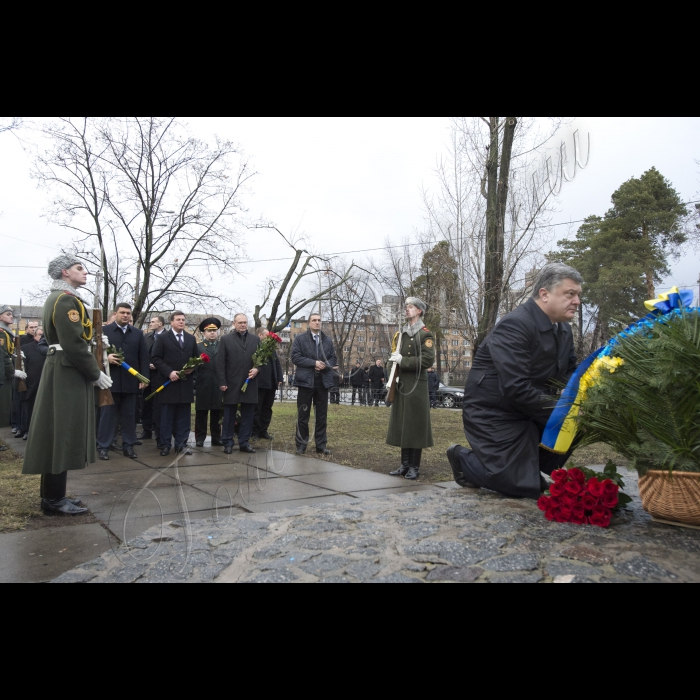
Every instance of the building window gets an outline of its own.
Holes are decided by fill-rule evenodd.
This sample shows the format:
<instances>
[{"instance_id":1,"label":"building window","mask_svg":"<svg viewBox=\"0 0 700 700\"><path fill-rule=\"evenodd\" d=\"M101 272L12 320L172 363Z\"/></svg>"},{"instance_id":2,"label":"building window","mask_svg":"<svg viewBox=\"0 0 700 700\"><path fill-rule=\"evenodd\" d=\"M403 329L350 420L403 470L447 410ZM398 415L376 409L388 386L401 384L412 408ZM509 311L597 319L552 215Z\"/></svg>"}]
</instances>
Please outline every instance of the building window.
<instances>
[{"instance_id":1,"label":"building window","mask_svg":"<svg viewBox=\"0 0 700 700\"><path fill-rule=\"evenodd\" d=\"M364 343L365 341L365 340L364 336L359 336L357 340L358 343Z\"/></svg>"},{"instance_id":2,"label":"building window","mask_svg":"<svg viewBox=\"0 0 700 700\"><path fill-rule=\"evenodd\" d=\"M471 347L471 342L468 340L464 340L463 343L464 347L469 348Z\"/></svg>"},{"instance_id":3,"label":"building window","mask_svg":"<svg viewBox=\"0 0 700 700\"><path fill-rule=\"evenodd\" d=\"M452 347L459 347L460 344L458 340L453 340L452 343Z\"/></svg>"},{"instance_id":4,"label":"building window","mask_svg":"<svg viewBox=\"0 0 700 700\"><path fill-rule=\"evenodd\" d=\"M466 369L470 369L471 367L471 362L467 361L468 362L464 362L464 368Z\"/></svg>"},{"instance_id":5,"label":"building window","mask_svg":"<svg viewBox=\"0 0 700 700\"><path fill-rule=\"evenodd\" d=\"M365 351L365 347L358 347L358 352L364 354L366 350Z\"/></svg>"},{"instance_id":6,"label":"building window","mask_svg":"<svg viewBox=\"0 0 700 700\"><path fill-rule=\"evenodd\" d=\"M344 353L346 354L350 354L351 350L351 348L347 347L344 348Z\"/></svg>"},{"instance_id":7,"label":"building window","mask_svg":"<svg viewBox=\"0 0 700 700\"><path fill-rule=\"evenodd\" d=\"M302 329L302 323L298 322L295 322L294 327L296 329Z\"/></svg>"}]
</instances>

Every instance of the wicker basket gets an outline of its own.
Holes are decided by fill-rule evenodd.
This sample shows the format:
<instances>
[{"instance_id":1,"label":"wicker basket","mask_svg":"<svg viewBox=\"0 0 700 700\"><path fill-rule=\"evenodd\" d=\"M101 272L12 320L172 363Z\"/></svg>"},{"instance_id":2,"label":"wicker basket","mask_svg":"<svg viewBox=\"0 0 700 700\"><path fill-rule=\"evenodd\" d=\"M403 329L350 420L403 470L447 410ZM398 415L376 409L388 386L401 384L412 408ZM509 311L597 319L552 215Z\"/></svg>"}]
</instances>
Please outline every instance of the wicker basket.
<instances>
[{"instance_id":1,"label":"wicker basket","mask_svg":"<svg viewBox=\"0 0 700 700\"><path fill-rule=\"evenodd\" d=\"M644 508L649 513L656 519L676 522L694 526L700 526L700 473L651 471L639 479L639 489Z\"/></svg>"}]
</instances>

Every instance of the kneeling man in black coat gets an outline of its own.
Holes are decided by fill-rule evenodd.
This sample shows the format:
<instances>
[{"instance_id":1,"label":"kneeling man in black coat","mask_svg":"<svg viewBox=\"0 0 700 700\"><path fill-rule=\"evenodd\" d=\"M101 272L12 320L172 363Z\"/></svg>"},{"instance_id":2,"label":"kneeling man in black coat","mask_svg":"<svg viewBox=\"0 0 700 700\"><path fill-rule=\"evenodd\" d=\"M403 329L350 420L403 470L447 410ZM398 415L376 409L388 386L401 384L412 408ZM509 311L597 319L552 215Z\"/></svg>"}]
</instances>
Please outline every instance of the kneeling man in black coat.
<instances>
[{"instance_id":1,"label":"kneeling man in black coat","mask_svg":"<svg viewBox=\"0 0 700 700\"><path fill-rule=\"evenodd\" d=\"M571 321L577 316L583 280L577 270L562 264L551 264L541 272L536 282L533 297L502 320L479 348L465 389L464 426L471 450L456 446L450 448L448 455L457 483L466 488L486 488L509 497L538 499L545 485L541 472L549 475L566 464L570 456L555 455L539 447L543 434L562 388L577 369Z\"/></svg>"}]
</instances>

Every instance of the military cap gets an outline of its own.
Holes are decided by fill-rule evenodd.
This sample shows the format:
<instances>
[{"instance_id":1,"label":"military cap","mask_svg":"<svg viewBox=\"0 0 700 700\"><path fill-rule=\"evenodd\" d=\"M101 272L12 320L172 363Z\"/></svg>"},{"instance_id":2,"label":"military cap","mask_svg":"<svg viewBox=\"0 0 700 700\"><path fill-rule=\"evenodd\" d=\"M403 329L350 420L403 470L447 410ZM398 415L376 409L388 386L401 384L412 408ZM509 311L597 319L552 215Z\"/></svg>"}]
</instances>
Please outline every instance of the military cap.
<instances>
[{"instance_id":1,"label":"military cap","mask_svg":"<svg viewBox=\"0 0 700 700\"><path fill-rule=\"evenodd\" d=\"M222 323L218 319L214 318L205 319L200 325L198 329L202 332L213 330L221 330Z\"/></svg>"}]
</instances>

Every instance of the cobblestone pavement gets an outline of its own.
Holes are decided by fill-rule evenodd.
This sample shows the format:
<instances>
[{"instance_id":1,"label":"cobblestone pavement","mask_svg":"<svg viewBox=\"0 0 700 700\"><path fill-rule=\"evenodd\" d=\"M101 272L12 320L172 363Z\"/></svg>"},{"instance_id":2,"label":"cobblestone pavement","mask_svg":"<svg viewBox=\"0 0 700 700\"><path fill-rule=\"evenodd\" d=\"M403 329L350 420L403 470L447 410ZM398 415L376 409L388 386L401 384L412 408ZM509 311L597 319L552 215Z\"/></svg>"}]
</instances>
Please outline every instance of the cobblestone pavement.
<instances>
[{"instance_id":1,"label":"cobblestone pavement","mask_svg":"<svg viewBox=\"0 0 700 700\"><path fill-rule=\"evenodd\" d=\"M548 523L533 502L509 500L487 492L456 489L450 484L441 489L360 499L350 503L328 503L285 511L237 515L221 522L210 520L193 521L189 528L183 520L149 530L130 543L58 578L55 583L253 582L258 583L435 583L439 582L490 583L675 583L700 581L700 532L656 524L642 511L633 477L629 479L636 500L631 508L616 518L610 530Z\"/></svg>"}]
</instances>

